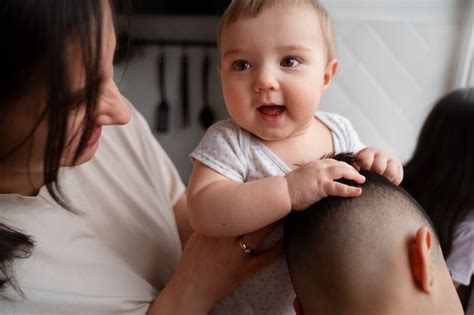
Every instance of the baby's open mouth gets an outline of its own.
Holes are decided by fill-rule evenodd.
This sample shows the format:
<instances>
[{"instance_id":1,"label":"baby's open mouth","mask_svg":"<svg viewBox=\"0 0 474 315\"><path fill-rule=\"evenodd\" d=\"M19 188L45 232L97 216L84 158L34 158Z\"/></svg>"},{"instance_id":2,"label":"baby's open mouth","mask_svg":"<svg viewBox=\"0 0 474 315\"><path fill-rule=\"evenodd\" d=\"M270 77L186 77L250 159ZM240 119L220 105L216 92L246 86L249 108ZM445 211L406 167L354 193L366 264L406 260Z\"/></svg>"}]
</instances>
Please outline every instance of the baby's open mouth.
<instances>
[{"instance_id":1,"label":"baby's open mouth","mask_svg":"<svg viewBox=\"0 0 474 315\"><path fill-rule=\"evenodd\" d=\"M281 105L266 105L258 107L258 110L264 117L269 118L277 118L281 116L284 112L286 108L285 106Z\"/></svg>"}]
</instances>

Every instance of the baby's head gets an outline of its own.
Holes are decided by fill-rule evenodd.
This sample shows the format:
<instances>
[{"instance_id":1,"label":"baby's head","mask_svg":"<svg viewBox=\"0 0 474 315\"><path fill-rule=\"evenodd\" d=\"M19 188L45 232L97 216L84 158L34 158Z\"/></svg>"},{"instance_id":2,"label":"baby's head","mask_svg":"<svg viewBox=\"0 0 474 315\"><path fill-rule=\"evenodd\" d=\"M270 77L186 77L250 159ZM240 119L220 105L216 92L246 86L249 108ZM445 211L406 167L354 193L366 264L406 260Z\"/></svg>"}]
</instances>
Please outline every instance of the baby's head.
<instances>
[{"instance_id":1,"label":"baby's head","mask_svg":"<svg viewBox=\"0 0 474 315\"><path fill-rule=\"evenodd\" d=\"M328 61L336 58L335 33L329 16L325 8L320 3L318 0L233 0L229 6L228 6L220 20L218 31L217 41L220 48L221 44L221 38L225 29L231 24L241 19L250 18L255 18L264 11L275 6L280 6L284 7L297 6L308 9L316 14L319 21L324 41Z\"/></svg>"},{"instance_id":2,"label":"baby's head","mask_svg":"<svg viewBox=\"0 0 474 315\"><path fill-rule=\"evenodd\" d=\"M291 277L300 305L306 314L432 314L436 311L445 314L462 314L462 309L448 271L436 236L429 220L422 208L401 188L391 183L384 177L368 171L360 171L366 177L366 181L362 186L362 195L354 198L328 197L315 204L307 210L292 214L285 221L285 240L286 254ZM343 181L352 185L357 184L347 181Z\"/></svg>"},{"instance_id":3,"label":"baby's head","mask_svg":"<svg viewBox=\"0 0 474 315\"><path fill-rule=\"evenodd\" d=\"M318 1L312 0L233 0L222 17L219 28L218 41L220 52L220 72L223 92L228 112L233 120L243 128L262 139L270 141L280 140L300 133L310 126L320 102L321 96L329 85L337 69L333 28L327 13Z\"/></svg>"}]
</instances>

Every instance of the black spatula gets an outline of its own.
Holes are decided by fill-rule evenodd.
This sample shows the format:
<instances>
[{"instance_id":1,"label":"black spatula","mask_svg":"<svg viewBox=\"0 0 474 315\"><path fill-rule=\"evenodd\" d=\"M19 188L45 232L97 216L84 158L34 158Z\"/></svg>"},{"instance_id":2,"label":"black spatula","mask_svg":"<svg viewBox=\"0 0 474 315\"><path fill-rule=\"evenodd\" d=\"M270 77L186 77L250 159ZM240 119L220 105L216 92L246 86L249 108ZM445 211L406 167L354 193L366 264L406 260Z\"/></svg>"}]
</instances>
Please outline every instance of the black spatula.
<instances>
[{"instance_id":1,"label":"black spatula","mask_svg":"<svg viewBox=\"0 0 474 315\"><path fill-rule=\"evenodd\" d=\"M181 124L184 129L190 125L189 100L189 95L188 72L188 58L186 48L184 48L183 54L181 58L181 99Z\"/></svg>"},{"instance_id":2,"label":"black spatula","mask_svg":"<svg viewBox=\"0 0 474 315\"><path fill-rule=\"evenodd\" d=\"M169 117L170 107L166 97L165 86L165 55L163 51L159 56L158 63L158 72L159 90L161 99L157 107L156 116L156 130L159 132L167 132L169 129Z\"/></svg>"},{"instance_id":3,"label":"black spatula","mask_svg":"<svg viewBox=\"0 0 474 315\"><path fill-rule=\"evenodd\" d=\"M210 126L215 122L215 115L209 103L209 81L210 59L209 54L205 54L203 59L202 68L202 85L203 105L199 114L199 120L202 127L206 129Z\"/></svg>"}]
</instances>

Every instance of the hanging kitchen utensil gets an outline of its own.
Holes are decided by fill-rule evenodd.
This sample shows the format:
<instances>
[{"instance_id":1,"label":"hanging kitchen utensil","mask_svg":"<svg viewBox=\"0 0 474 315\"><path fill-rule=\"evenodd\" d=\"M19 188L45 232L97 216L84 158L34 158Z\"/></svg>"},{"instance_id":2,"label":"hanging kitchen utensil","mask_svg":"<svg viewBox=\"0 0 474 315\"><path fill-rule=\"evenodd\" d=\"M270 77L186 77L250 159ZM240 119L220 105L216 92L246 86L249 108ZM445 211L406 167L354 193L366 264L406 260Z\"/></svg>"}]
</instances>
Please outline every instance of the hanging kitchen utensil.
<instances>
[{"instance_id":1,"label":"hanging kitchen utensil","mask_svg":"<svg viewBox=\"0 0 474 315\"><path fill-rule=\"evenodd\" d=\"M162 51L159 56L158 61L158 73L159 89L161 100L157 106L156 115L156 130L159 132L167 132L169 128L169 117L170 107L166 97L165 86L165 53Z\"/></svg>"},{"instance_id":2,"label":"hanging kitchen utensil","mask_svg":"<svg viewBox=\"0 0 474 315\"><path fill-rule=\"evenodd\" d=\"M188 73L188 69L189 65L187 52L186 45L183 48L183 54L181 57L181 103L181 124L184 129L190 125L189 104L189 92Z\"/></svg>"},{"instance_id":3,"label":"hanging kitchen utensil","mask_svg":"<svg viewBox=\"0 0 474 315\"><path fill-rule=\"evenodd\" d=\"M215 122L215 114L210 106L209 99L209 83L210 77L209 79L210 65L210 57L208 53L206 53L203 58L202 67L202 86L203 104L201 110L199 114L199 120L202 127L206 129L210 126Z\"/></svg>"}]
</instances>

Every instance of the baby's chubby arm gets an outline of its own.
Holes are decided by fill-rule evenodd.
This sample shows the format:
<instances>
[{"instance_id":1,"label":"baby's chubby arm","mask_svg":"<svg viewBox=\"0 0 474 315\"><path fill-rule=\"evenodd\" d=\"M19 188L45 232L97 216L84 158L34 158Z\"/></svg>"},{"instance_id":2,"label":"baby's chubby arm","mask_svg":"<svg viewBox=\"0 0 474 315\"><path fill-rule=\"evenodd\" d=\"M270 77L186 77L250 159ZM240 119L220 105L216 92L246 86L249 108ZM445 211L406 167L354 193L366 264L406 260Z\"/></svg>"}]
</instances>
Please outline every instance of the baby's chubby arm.
<instances>
[{"instance_id":1,"label":"baby's chubby arm","mask_svg":"<svg viewBox=\"0 0 474 315\"><path fill-rule=\"evenodd\" d=\"M360 188L349 186L333 180L344 178L363 183L366 179L361 175L349 164L331 159L325 159L308 163L283 176L275 176L242 183L231 180L214 171L198 161L194 161L194 168L188 186L188 198L190 222L196 231L207 236L220 237L226 237L242 235L262 228L283 218L292 210L296 211L305 209L312 204L329 195L348 197L358 196L361 192Z\"/></svg>"},{"instance_id":2,"label":"baby's chubby arm","mask_svg":"<svg viewBox=\"0 0 474 315\"><path fill-rule=\"evenodd\" d=\"M403 178L403 167L397 158L377 148L367 147L356 153L357 163L360 167L377 173L384 176L396 185L400 184Z\"/></svg>"},{"instance_id":3,"label":"baby's chubby arm","mask_svg":"<svg viewBox=\"0 0 474 315\"><path fill-rule=\"evenodd\" d=\"M189 216L191 224L196 231L207 236L220 237L228 237L246 234L257 230L281 219L291 211L291 201L288 194L286 179L282 176L269 177L244 183L231 180L209 168L195 159L192 173L188 185L188 194Z\"/></svg>"}]
</instances>

